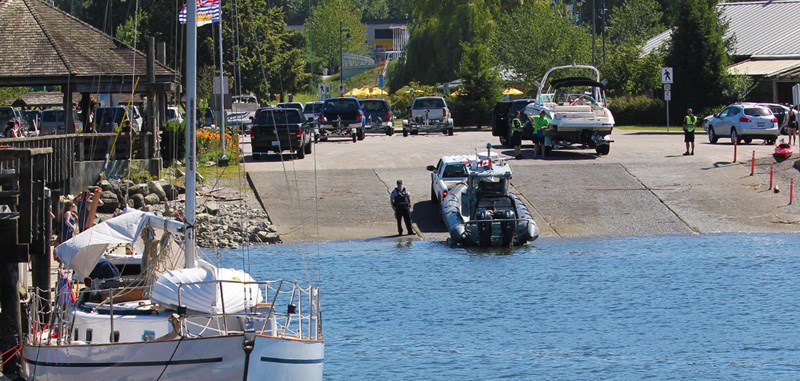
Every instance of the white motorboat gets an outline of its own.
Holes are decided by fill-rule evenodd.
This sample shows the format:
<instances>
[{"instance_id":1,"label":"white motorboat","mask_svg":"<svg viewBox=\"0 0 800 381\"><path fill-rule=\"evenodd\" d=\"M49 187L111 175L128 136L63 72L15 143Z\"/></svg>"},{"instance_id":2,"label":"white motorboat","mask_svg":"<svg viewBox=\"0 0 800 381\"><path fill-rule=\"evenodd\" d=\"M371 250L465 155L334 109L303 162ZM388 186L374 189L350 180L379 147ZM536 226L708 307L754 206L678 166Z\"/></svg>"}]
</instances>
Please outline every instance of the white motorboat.
<instances>
[{"instance_id":1,"label":"white motorboat","mask_svg":"<svg viewBox=\"0 0 800 381\"><path fill-rule=\"evenodd\" d=\"M322 380L324 352L319 288L311 285L304 287L294 281L281 280L257 281L243 270L219 268L197 257L195 247L195 175L196 159L195 144L187 144L185 223L133 210L99 224L61 244L54 250L62 263L81 278L88 277L106 251L120 245L141 250L141 274L133 280L127 277L94 281L74 300L65 275L53 300L40 299L34 291L29 307L26 333L22 346L23 376L30 380L82 381L87 379L110 380ZM189 2L187 36L187 125L194 125L196 117L196 50L195 3ZM187 128L187 141L195 142L195 129Z\"/></svg>"},{"instance_id":2,"label":"white motorboat","mask_svg":"<svg viewBox=\"0 0 800 381\"><path fill-rule=\"evenodd\" d=\"M487 153L477 155L477 159L469 162L467 179L453 186L442 203L442 215L450 235L448 241L451 245L488 247L495 246L507 247L524 244L538 238L539 229L527 207L518 195L509 190L509 182L512 176L512 171L506 160L491 152L491 145L487 145Z\"/></svg>"},{"instance_id":3,"label":"white motorboat","mask_svg":"<svg viewBox=\"0 0 800 381\"><path fill-rule=\"evenodd\" d=\"M607 107L604 91L604 82L600 82L600 71L592 65L565 65L551 68L546 72L541 81L536 83L538 90L536 101L525 107L525 114L530 117L539 116L543 110L551 122L546 134L545 149L551 149L557 145L564 146L579 144L594 148L599 155L608 154L611 133L615 122L612 114ZM554 72L559 72L559 77L553 80ZM578 75L587 72L591 75Z\"/></svg>"}]
</instances>

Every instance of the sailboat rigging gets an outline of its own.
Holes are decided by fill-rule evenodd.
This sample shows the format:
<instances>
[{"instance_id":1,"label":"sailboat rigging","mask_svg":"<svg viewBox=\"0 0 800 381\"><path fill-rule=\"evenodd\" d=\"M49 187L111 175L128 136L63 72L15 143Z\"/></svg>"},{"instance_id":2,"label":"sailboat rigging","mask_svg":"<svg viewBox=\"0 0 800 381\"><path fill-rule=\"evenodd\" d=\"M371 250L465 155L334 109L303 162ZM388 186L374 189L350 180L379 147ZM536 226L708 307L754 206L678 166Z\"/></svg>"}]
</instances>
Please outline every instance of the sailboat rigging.
<instances>
[{"instance_id":1,"label":"sailboat rigging","mask_svg":"<svg viewBox=\"0 0 800 381\"><path fill-rule=\"evenodd\" d=\"M187 7L186 100L186 202L183 222L140 211L132 210L94 226L58 246L55 251L60 261L82 278L89 276L104 254L114 246L121 245L142 255L142 274L131 278L94 279L75 301L59 297L68 291L60 288L52 303L36 296L32 298L26 337L22 349L24 375L30 379L45 380L124 379L128 380L193 379L248 380L322 380L324 354L319 287L303 286L296 281L278 280L257 281L244 270L220 268L198 257L195 241L196 205L196 152L195 129L196 121L197 3L190 1Z\"/></svg>"}]
</instances>

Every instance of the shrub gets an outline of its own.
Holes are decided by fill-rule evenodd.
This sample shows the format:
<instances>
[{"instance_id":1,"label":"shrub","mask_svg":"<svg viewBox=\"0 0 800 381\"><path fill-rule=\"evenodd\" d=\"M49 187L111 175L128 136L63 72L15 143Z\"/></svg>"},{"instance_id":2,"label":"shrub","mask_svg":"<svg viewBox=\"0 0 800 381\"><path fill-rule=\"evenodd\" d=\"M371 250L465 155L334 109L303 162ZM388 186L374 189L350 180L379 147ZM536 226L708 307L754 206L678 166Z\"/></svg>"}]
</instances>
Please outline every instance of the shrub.
<instances>
[{"instance_id":1,"label":"shrub","mask_svg":"<svg viewBox=\"0 0 800 381\"><path fill-rule=\"evenodd\" d=\"M666 113L664 101L644 96L634 96L630 97L620 97L609 100L609 108L615 119L616 125L645 125L662 126L666 125ZM676 119L682 116L677 114Z\"/></svg>"}]
</instances>

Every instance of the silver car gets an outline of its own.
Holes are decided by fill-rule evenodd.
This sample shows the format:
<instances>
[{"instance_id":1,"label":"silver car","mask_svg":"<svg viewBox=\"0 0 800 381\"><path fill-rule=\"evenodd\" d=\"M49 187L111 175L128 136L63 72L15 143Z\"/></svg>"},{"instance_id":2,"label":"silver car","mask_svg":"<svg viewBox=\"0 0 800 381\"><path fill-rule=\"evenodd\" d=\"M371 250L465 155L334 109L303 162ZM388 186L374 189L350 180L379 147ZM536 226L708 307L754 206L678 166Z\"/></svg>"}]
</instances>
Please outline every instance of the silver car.
<instances>
[{"instance_id":1,"label":"silver car","mask_svg":"<svg viewBox=\"0 0 800 381\"><path fill-rule=\"evenodd\" d=\"M734 144L744 143L749 144L754 139L764 139L766 144L774 144L779 134L779 120L768 107L754 103L736 103L728 106L717 114L704 118L703 127L708 135L709 142L715 145L720 137L729 137Z\"/></svg>"},{"instance_id":2,"label":"silver car","mask_svg":"<svg viewBox=\"0 0 800 381\"><path fill-rule=\"evenodd\" d=\"M73 124L66 129L66 115L64 109L50 109L42 111L42 118L40 124L40 135L69 134L82 130L82 122L77 112L73 111L72 120L73 118Z\"/></svg>"}]
</instances>

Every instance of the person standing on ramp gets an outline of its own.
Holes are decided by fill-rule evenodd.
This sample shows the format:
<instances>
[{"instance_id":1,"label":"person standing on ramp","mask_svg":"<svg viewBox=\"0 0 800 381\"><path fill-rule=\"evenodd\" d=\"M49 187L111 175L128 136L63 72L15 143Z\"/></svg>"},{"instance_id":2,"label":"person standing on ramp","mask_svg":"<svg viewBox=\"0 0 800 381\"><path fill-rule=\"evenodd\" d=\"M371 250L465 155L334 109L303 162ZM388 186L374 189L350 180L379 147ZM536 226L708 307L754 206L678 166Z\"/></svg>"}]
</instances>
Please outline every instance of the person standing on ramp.
<instances>
[{"instance_id":1,"label":"person standing on ramp","mask_svg":"<svg viewBox=\"0 0 800 381\"><path fill-rule=\"evenodd\" d=\"M395 217L397 221L398 235L403 235L403 232L401 220L404 219L408 236L413 234L410 215L411 209L411 203L410 196L407 190L402 186L403 184L402 180L397 180L397 186L391 193L391 204L395 213Z\"/></svg>"}]
</instances>

